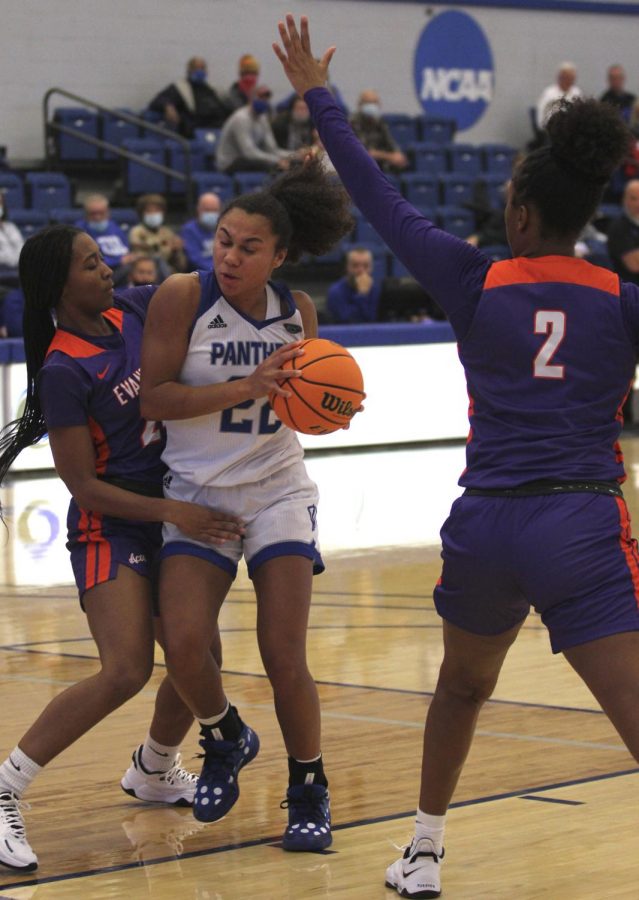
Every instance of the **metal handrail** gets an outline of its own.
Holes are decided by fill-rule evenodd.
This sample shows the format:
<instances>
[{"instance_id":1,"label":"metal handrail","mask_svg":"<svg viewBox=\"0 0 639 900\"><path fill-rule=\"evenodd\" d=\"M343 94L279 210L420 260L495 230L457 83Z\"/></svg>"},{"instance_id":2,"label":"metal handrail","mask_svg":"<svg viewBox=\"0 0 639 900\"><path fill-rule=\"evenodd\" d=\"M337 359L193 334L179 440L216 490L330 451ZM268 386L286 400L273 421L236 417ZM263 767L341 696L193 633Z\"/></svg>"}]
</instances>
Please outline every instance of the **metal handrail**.
<instances>
[{"instance_id":1,"label":"metal handrail","mask_svg":"<svg viewBox=\"0 0 639 900\"><path fill-rule=\"evenodd\" d=\"M75 94L59 87L52 87L44 95L43 102L45 157L48 168L53 160L53 150L50 138L53 131L71 136L87 143L113 152L119 157L131 160L153 170L185 182L185 193L188 211L192 211L194 194L193 187L191 146L187 139L131 113L107 107L97 102ZM183 149L184 155L185 172L183 172L145 158L110 142L97 138L54 121L49 114L49 100L56 93L83 106L94 109L102 113L127 122L159 135L164 139L174 141Z\"/></svg>"}]
</instances>

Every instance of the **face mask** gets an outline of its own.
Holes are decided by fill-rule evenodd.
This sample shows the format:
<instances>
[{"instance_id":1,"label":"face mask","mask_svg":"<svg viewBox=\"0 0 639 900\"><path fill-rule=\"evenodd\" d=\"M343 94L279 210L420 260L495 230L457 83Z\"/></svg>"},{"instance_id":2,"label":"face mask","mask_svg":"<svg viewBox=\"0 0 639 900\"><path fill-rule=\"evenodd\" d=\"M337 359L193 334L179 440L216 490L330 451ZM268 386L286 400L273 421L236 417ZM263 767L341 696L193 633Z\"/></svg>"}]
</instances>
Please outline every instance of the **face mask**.
<instances>
[{"instance_id":1,"label":"face mask","mask_svg":"<svg viewBox=\"0 0 639 900\"><path fill-rule=\"evenodd\" d=\"M199 219L200 224L206 228L213 230L217 225L219 218L219 213L216 211L208 211L200 214Z\"/></svg>"},{"instance_id":2,"label":"face mask","mask_svg":"<svg viewBox=\"0 0 639 900\"><path fill-rule=\"evenodd\" d=\"M257 99L252 102L252 106L254 111L257 115L268 113L270 109L270 105L266 100Z\"/></svg>"},{"instance_id":3,"label":"face mask","mask_svg":"<svg viewBox=\"0 0 639 900\"><path fill-rule=\"evenodd\" d=\"M146 213L143 217L143 221L146 226L152 229L157 229L163 224L164 218L163 214L160 212L153 212L151 213Z\"/></svg>"},{"instance_id":4,"label":"face mask","mask_svg":"<svg viewBox=\"0 0 639 900\"><path fill-rule=\"evenodd\" d=\"M360 111L363 115L368 116L372 118L379 118L381 113L380 104L373 102L367 102L360 105Z\"/></svg>"},{"instance_id":5,"label":"face mask","mask_svg":"<svg viewBox=\"0 0 639 900\"><path fill-rule=\"evenodd\" d=\"M207 72L201 69L197 69L189 73L189 80L194 83L205 83L207 76Z\"/></svg>"},{"instance_id":6,"label":"face mask","mask_svg":"<svg viewBox=\"0 0 639 900\"><path fill-rule=\"evenodd\" d=\"M247 75L244 75L240 77L238 82L239 86L243 93L248 95L255 87L257 83L257 75L251 74Z\"/></svg>"},{"instance_id":7,"label":"face mask","mask_svg":"<svg viewBox=\"0 0 639 900\"><path fill-rule=\"evenodd\" d=\"M97 232L102 233L106 231L109 225L109 220L107 219L97 221L93 221L89 223L91 230Z\"/></svg>"}]
</instances>

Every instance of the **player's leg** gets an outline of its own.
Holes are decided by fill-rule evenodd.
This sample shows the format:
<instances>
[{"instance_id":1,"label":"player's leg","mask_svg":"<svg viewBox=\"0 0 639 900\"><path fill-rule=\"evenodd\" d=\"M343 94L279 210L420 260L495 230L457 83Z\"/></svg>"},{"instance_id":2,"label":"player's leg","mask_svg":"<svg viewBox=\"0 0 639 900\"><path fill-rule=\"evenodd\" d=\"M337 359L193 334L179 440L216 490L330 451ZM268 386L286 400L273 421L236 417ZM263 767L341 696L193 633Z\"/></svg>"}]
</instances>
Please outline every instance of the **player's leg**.
<instances>
[{"instance_id":1,"label":"player's leg","mask_svg":"<svg viewBox=\"0 0 639 900\"><path fill-rule=\"evenodd\" d=\"M492 694L505 658L521 627L521 623L502 634L489 636L473 634L443 621L444 655L434 695L428 710L424 734L419 808L414 838L402 857L387 869L386 884L406 897L438 897L440 892L439 862L443 856L443 837L445 816L471 745L479 713L484 703Z\"/></svg>"},{"instance_id":2,"label":"player's leg","mask_svg":"<svg viewBox=\"0 0 639 900\"><path fill-rule=\"evenodd\" d=\"M141 689L151 674L153 662L153 637L151 627L149 582L126 566L119 566L116 577L87 591L83 597L88 622L99 652L101 668L97 673L63 691L50 702L19 742L0 768L0 862L9 867L30 871L36 868L37 860L27 842L19 806L19 799L42 767Z\"/></svg>"},{"instance_id":3,"label":"player's leg","mask_svg":"<svg viewBox=\"0 0 639 900\"><path fill-rule=\"evenodd\" d=\"M235 573L235 566L212 550L204 550L194 545L194 556L187 552L172 553L162 560L160 583L160 613L167 666L171 679L190 710L200 723L204 760L194 799L194 816L203 821L215 821L227 813L239 797L238 773L259 751L258 737L240 718L235 707L230 705L224 691L219 667L213 654L219 654L218 639L218 615Z\"/></svg>"},{"instance_id":4,"label":"player's leg","mask_svg":"<svg viewBox=\"0 0 639 900\"><path fill-rule=\"evenodd\" d=\"M252 574L258 601L257 635L261 656L274 693L275 708L289 758L289 784L287 795L289 822L283 837L283 849L297 851L320 850L331 844L328 784L322 764L320 706L317 688L307 665L306 641L313 577L313 561L303 556L282 556L262 562Z\"/></svg>"},{"instance_id":5,"label":"player's leg","mask_svg":"<svg viewBox=\"0 0 639 900\"><path fill-rule=\"evenodd\" d=\"M616 729L633 757L639 762L639 631L630 631L607 636L563 651L565 657L589 688Z\"/></svg>"}]
</instances>

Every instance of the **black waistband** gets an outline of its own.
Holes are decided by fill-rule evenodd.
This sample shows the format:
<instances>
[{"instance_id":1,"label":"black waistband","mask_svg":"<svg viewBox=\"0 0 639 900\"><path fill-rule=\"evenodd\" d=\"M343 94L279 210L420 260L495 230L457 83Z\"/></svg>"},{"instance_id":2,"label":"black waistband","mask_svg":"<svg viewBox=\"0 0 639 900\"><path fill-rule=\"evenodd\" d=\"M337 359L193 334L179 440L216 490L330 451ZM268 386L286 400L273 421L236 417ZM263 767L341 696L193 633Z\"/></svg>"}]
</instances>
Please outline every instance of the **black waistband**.
<instances>
[{"instance_id":1,"label":"black waistband","mask_svg":"<svg viewBox=\"0 0 639 900\"><path fill-rule=\"evenodd\" d=\"M466 488L463 494L471 496L515 497L552 495L563 493L594 493L620 497L624 497L619 484L615 482L601 481L566 481L538 480L510 488Z\"/></svg>"},{"instance_id":2,"label":"black waistband","mask_svg":"<svg viewBox=\"0 0 639 900\"><path fill-rule=\"evenodd\" d=\"M163 498L163 489L161 483L146 482L114 476L108 476L98 475L98 479L107 483L128 491L145 496L155 498Z\"/></svg>"}]
</instances>

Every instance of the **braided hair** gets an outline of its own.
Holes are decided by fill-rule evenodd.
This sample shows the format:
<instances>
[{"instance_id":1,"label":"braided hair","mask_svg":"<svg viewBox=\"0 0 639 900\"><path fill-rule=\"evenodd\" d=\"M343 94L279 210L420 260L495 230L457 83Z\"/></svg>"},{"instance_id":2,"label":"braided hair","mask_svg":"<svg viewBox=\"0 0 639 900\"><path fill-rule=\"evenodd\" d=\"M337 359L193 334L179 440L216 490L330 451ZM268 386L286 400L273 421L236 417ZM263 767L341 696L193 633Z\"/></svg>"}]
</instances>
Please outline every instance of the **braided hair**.
<instances>
[{"instance_id":1,"label":"braided hair","mask_svg":"<svg viewBox=\"0 0 639 900\"><path fill-rule=\"evenodd\" d=\"M55 332L53 313L61 298L68 276L71 263L74 239L83 231L70 225L54 225L32 235L24 244L19 259L19 274L21 287L25 298L23 318L23 334L27 371L27 393L23 412L20 417L7 425L0 434L0 483L4 482L9 469L22 450L38 442L46 432L46 428L36 389L36 380Z\"/></svg>"}]
</instances>

